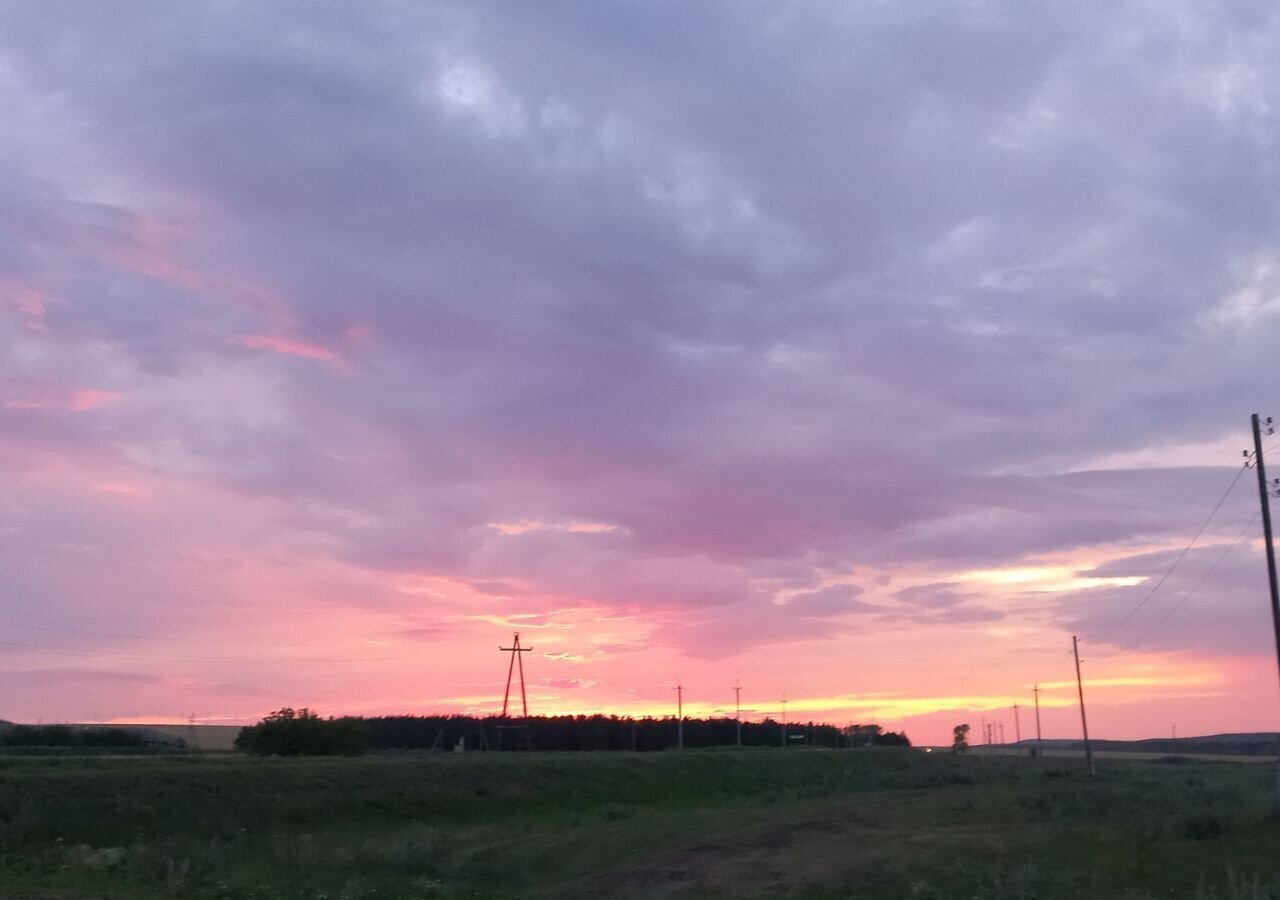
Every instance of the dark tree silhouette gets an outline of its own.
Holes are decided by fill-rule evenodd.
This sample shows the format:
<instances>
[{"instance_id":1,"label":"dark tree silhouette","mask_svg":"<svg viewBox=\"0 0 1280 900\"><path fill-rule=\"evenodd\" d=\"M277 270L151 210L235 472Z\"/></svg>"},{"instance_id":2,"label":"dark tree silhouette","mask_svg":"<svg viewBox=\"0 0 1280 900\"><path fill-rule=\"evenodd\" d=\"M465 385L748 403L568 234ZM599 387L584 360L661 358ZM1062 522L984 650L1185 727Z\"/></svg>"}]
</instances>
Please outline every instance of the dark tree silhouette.
<instances>
[{"instance_id":1,"label":"dark tree silhouette","mask_svg":"<svg viewBox=\"0 0 1280 900\"><path fill-rule=\"evenodd\" d=\"M363 720L349 717L324 719L309 709L284 708L270 714L256 725L242 728L235 742L236 749L260 755L294 756L299 755L359 755L369 748L368 730Z\"/></svg>"},{"instance_id":2,"label":"dark tree silhouette","mask_svg":"<svg viewBox=\"0 0 1280 900\"><path fill-rule=\"evenodd\" d=\"M329 748L331 744L312 735L331 723L356 722L367 739L367 747L372 750L481 749L523 750L526 745L537 751L658 751L677 747L677 722L675 718L630 718L606 715L531 717L526 721L498 717L442 716L393 716L351 720L322 720L310 710L286 710L273 714L258 725L243 730L236 747L249 752L286 755L323 752L350 752L342 749L299 749L304 746ZM805 744L832 748L868 745L889 746L911 746L907 736L864 725L856 742L838 728L824 723L792 723L790 729L794 735L803 735ZM735 745L737 733L734 718L685 719L684 742L687 749ZM743 746L781 746L782 726L771 718L758 722L742 722ZM510 726L523 724L522 733L514 733Z\"/></svg>"},{"instance_id":3,"label":"dark tree silhouette","mask_svg":"<svg viewBox=\"0 0 1280 900\"><path fill-rule=\"evenodd\" d=\"M147 744L144 736L138 732L120 728L102 727L77 727L66 725L6 725L0 732L0 746L18 747L131 748L139 748Z\"/></svg>"}]
</instances>

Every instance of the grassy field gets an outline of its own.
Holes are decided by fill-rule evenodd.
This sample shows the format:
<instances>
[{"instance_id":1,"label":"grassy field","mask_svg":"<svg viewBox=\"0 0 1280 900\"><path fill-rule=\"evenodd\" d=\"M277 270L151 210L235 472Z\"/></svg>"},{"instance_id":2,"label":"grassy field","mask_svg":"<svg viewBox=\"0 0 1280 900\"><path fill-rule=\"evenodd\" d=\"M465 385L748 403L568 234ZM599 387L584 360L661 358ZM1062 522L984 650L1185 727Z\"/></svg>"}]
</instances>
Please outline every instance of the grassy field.
<instances>
[{"instance_id":1,"label":"grassy field","mask_svg":"<svg viewBox=\"0 0 1280 900\"><path fill-rule=\"evenodd\" d=\"M481 754L293 760L204 757L0 759L0 898L237 898L261 900L397 900L401 898L750 898L964 900L1015 898L1184 898L1233 900L1280 897L1280 822L1268 816L1276 776L1270 767L1208 763L1108 762L1091 781L1074 760L968 759L903 750L806 751L797 749L650 754Z\"/></svg>"}]
</instances>

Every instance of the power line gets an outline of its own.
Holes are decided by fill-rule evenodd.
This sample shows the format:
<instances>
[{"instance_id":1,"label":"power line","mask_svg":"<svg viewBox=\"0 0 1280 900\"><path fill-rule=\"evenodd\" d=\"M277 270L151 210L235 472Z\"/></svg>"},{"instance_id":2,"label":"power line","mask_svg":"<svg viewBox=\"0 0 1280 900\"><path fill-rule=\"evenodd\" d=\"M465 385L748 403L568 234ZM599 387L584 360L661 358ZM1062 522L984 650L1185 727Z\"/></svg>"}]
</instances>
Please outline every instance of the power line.
<instances>
[{"instance_id":1,"label":"power line","mask_svg":"<svg viewBox=\"0 0 1280 900\"><path fill-rule=\"evenodd\" d=\"M217 657L161 656L124 653L107 650L0 641L0 647L4 647L42 652L79 654L94 656L105 656L150 661L249 663L348 663L403 661L419 658L407 656L397 657L329 658L301 657Z\"/></svg>"},{"instance_id":2,"label":"power line","mask_svg":"<svg viewBox=\"0 0 1280 900\"><path fill-rule=\"evenodd\" d=\"M1191 598L1245 536L1258 517L1256 512L1245 525L1239 534L1223 551L1190 590L1156 622L1141 635L1122 649L1125 651L1132 650L1165 622Z\"/></svg>"},{"instance_id":3,"label":"power line","mask_svg":"<svg viewBox=\"0 0 1280 900\"><path fill-rule=\"evenodd\" d=\"M1199 539L1238 483L1246 468L1242 466L1190 541L1182 550L1177 557L1160 578L1155 585L1143 598L1140 602L1115 624L1114 628L1118 628L1123 625L1145 606L1148 601L1156 594L1167 579L1182 561Z\"/></svg>"}]
</instances>

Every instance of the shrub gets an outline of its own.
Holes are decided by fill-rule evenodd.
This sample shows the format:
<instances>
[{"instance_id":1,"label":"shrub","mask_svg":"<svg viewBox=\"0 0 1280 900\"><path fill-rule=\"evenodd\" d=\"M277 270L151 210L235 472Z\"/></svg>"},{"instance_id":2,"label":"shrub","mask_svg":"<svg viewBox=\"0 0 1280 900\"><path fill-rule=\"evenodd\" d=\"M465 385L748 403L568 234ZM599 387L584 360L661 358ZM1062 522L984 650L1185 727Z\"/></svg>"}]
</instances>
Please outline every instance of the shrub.
<instances>
[{"instance_id":1,"label":"shrub","mask_svg":"<svg viewBox=\"0 0 1280 900\"><path fill-rule=\"evenodd\" d=\"M259 755L297 756L302 755L360 755L368 749L369 740L367 730L363 722L354 718L323 718L307 708L297 709L285 708L270 714L256 725L243 728L235 741L236 749Z\"/></svg>"}]
</instances>

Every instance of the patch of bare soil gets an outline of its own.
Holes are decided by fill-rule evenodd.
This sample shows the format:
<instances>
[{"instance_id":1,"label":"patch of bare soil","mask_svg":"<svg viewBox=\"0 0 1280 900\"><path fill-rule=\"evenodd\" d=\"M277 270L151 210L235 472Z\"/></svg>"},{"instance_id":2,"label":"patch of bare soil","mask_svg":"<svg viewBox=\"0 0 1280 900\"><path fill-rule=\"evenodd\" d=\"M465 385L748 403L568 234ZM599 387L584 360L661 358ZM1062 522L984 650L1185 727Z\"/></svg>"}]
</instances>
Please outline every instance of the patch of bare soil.
<instances>
[{"instance_id":1,"label":"patch of bare soil","mask_svg":"<svg viewBox=\"0 0 1280 900\"><path fill-rule=\"evenodd\" d=\"M771 816L769 822L726 821L726 829L711 840L703 840L660 852L643 860L585 880L568 896L572 898L609 898L613 900L670 900L694 896L771 897L811 884L831 884L857 872L876 858L889 836L867 821L864 809L828 806L782 817Z\"/></svg>"}]
</instances>

